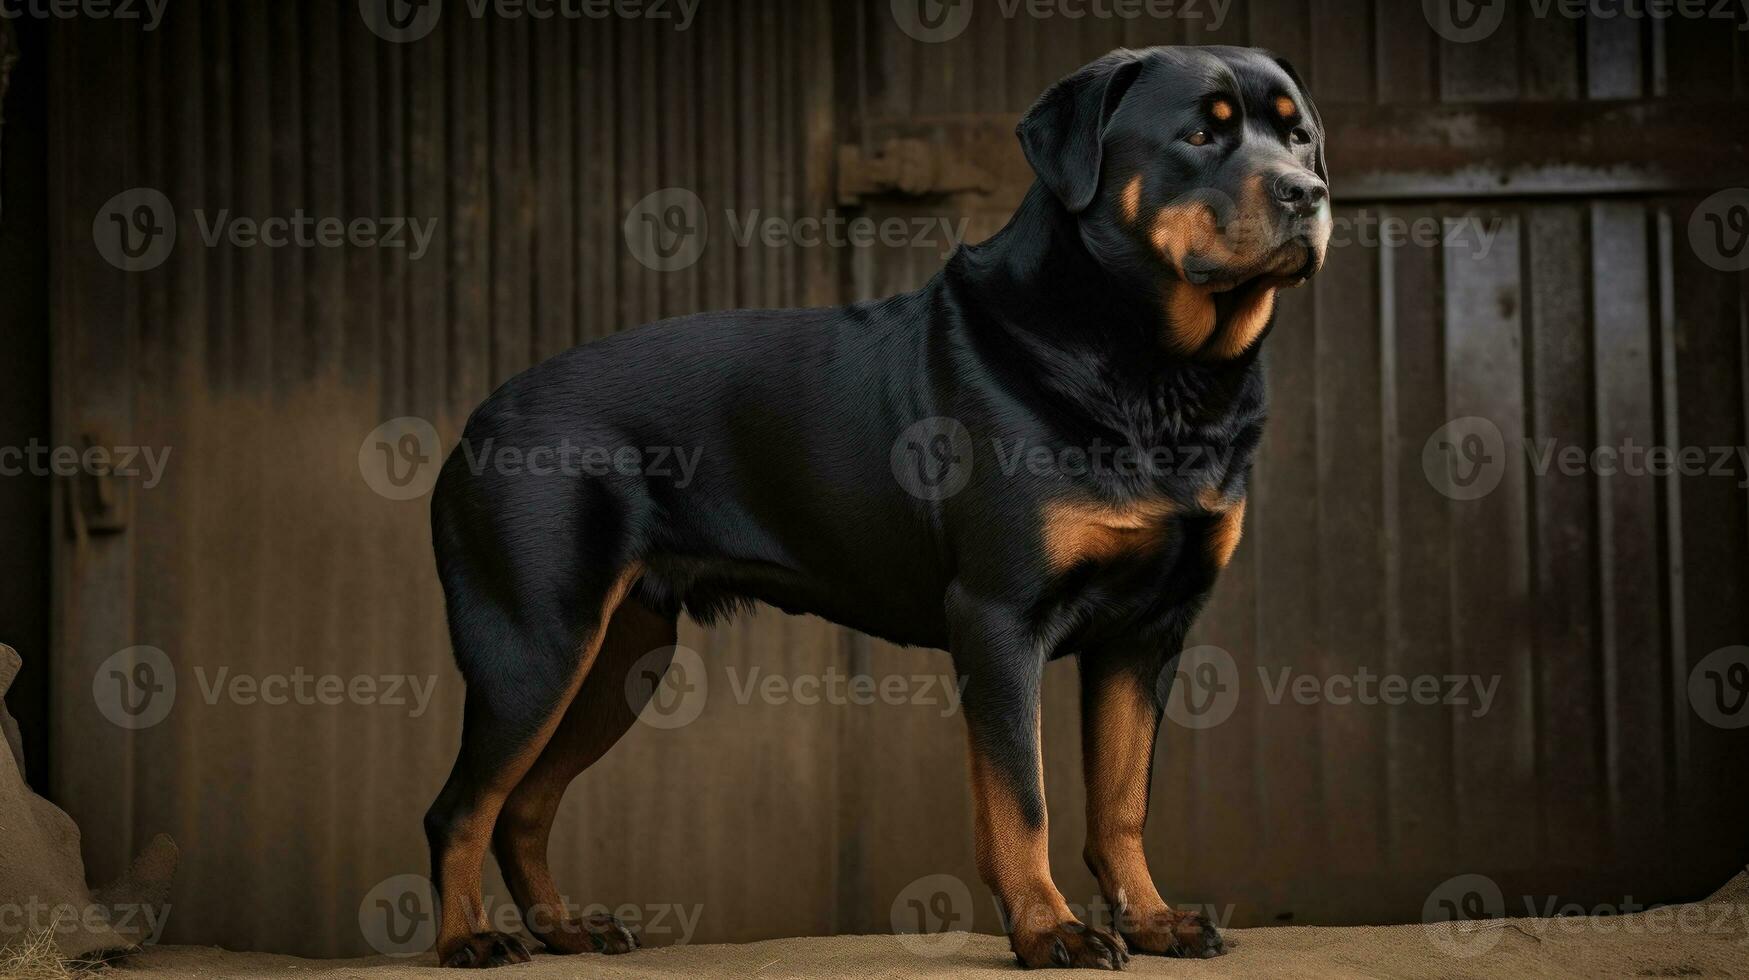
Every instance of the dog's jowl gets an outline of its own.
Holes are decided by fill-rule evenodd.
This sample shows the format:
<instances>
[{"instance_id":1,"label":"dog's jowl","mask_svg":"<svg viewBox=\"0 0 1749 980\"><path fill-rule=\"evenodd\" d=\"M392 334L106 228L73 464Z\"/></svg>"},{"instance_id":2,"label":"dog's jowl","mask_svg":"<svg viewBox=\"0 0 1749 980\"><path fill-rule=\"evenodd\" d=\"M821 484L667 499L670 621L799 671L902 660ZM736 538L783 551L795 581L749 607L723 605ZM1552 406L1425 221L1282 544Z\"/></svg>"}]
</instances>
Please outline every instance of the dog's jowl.
<instances>
[{"instance_id":1,"label":"dog's jowl","mask_svg":"<svg viewBox=\"0 0 1749 980\"><path fill-rule=\"evenodd\" d=\"M444 965L481 967L526 960L522 942L489 929L480 898L482 859L491 846L531 934L553 952L628 952L637 940L611 915L571 919L546 864L547 837L565 787L633 725L626 673L673 643L680 614L711 622L755 602L822 617L891 641L948 650L962 690L974 791L977 866L1000 906L1021 965L1120 968L1136 953L1215 956L1224 946L1212 923L1164 903L1142 855L1152 753L1172 674L1166 667L1239 541L1252 462L1266 411L1259 351L1270 333L1277 291L1302 284L1320 268L1331 229L1321 124L1311 97L1288 64L1260 50L1212 47L1114 51L1049 88L1019 123L1019 145L1038 177L1008 225L985 243L960 248L920 291L840 308L706 313L642 326L556 356L507 382L471 415L463 440L532 454L554 447L670 447L695 463L684 481L648 468L477 467L458 452L447 461L432 500L433 537L455 654L467 686L463 739L453 771L426 819L442 913L437 952ZM1051 879L1040 747L1040 684L1046 661L1072 654L1081 666L1088 833L1084 856L1117 913L1114 930L1077 920ZM952 480L897 479L895 442L926 420L945 420L935 448L951 450ZM1072 471L997 466L987 446L1022 444L1095 461ZM1147 465L1100 466L1113 445ZM610 907L625 896L582 896Z\"/></svg>"}]
</instances>

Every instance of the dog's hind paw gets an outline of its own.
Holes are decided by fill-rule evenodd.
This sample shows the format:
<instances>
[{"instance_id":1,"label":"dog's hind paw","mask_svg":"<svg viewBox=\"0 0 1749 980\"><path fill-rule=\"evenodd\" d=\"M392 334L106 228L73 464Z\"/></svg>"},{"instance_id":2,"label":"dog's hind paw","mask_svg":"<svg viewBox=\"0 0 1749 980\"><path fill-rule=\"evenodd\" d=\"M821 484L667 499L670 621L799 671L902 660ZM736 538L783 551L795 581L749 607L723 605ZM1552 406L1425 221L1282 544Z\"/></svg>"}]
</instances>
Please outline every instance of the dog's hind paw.
<instances>
[{"instance_id":1,"label":"dog's hind paw","mask_svg":"<svg viewBox=\"0 0 1749 980\"><path fill-rule=\"evenodd\" d=\"M516 938L499 932L483 932L464 937L440 954L440 965L447 968L488 968L529 962L530 956L524 944Z\"/></svg>"}]
</instances>

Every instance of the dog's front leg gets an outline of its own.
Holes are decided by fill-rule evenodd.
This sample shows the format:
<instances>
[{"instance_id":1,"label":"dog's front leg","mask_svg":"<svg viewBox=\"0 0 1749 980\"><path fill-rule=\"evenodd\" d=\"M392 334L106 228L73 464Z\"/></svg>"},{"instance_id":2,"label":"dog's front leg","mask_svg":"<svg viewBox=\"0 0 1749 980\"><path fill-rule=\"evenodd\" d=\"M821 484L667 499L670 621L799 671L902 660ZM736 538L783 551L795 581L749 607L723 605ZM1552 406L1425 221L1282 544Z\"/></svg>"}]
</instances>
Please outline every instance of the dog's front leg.
<instances>
[{"instance_id":1,"label":"dog's front leg","mask_svg":"<svg viewBox=\"0 0 1749 980\"><path fill-rule=\"evenodd\" d=\"M1084 855L1107 900L1117 909L1119 930L1132 948L1145 953L1198 957L1216 956L1225 950L1215 926L1198 912L1173 910L1159 895L1146 864L1142 837L1148 809L1153 754L1165 698L1169 694L1174 664L1159 654L1131 656L1119 651L1097 651L1081 655L1083 758L1087 806L1087 838Z\"/></svg>"},{"instance_id":2,"label":"dog's front leg","mask_svg":"<svg viewBox=\"0 0 1749 980\"><path fill-rule=\"evenodd\" d=\"M1073 915L1050 876L1040 737L1040 692L1045 657L1019 627L1019 619L1007 611L972 602L956 602L953 611L953 657L965 685L963 704L969 732L971 773L975 800L976 855L981 878L998 898L1015 956L1023 967L1079 967L1121 969L1129 957L1122 940L1112 932L1080 923Z\"/></svg>"}]
</instances>

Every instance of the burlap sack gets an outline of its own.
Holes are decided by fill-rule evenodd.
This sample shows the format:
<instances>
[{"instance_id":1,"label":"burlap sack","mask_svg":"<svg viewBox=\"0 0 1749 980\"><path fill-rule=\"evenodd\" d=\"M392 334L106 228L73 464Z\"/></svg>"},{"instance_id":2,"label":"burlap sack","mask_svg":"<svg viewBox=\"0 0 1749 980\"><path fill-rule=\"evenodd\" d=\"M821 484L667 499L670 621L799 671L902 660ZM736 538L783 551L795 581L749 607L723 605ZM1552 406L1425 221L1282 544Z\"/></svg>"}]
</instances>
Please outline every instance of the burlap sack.
<instances>
[{"instance_id":1,"label":"burlap sack","mask_svg":"<svg viewBox=\"0 0 1749 980\"><path fill-rule=\"evenodd\" d=\"M175 844L165 834L155 837L122 880L92 895L85 883L78 828L69 816L30 790L24 779L19 728L0 700L0 726L9 750L0 753L0 912L0 946L10 946L49 930L65 959L83 960L131 950L152 939L152 924L161 922L177 855ZM4 696L22 665L14 649L0 644L0 698Z\"/></svg>"}]
</instances>

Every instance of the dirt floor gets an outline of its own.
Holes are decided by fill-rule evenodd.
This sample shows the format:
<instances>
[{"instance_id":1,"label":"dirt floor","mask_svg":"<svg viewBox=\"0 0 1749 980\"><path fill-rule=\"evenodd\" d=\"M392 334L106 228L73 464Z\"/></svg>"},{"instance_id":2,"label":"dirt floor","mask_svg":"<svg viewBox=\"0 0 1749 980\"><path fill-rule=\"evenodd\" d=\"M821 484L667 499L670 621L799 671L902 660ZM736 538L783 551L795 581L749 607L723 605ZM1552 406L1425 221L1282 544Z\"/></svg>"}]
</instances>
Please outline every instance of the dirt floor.
<instances>
[{"instance_id":1,"label":"dirt floor","mask_svg":"<svg viewBox=\"0 0 1749 980\"><path fill-rule=\"evenodd\" d=\"M1196 961L1135 957L1128 972L1138 976L1314 978L1353 977L1749 977L1749 874L1743 874L1706 902L1621 916L1489 920L1477 923L1358 928L1271 928L1230 930L1231 953L1216 960ZM762 978L1015 977L1004 938L950 933L941 937L870 936L782 940L740 945L703 945L644 950L616 958L536 956L533 962L493 973L504 978L643 978L758 977ZM269 978L393 980L418 976L456 976L435 970L432 957L322 961L190 947L163 947L130 957L115 969L114 980L158 980L162 978ZM928 941L930 956L914 947Z\"/></svg>"}]
</instances>

